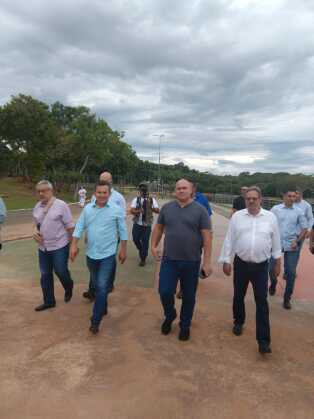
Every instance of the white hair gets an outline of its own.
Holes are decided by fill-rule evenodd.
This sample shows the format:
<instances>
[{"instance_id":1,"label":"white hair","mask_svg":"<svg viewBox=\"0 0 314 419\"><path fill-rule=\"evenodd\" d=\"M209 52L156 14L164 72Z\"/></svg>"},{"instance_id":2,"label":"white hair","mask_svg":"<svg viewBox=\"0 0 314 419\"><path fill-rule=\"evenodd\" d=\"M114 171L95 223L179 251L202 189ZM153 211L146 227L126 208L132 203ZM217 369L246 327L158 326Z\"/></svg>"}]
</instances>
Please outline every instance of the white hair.
<instances>
[{"instance_id":1,"label":"white hair","mask_svg":"<svg viewBox=\"0 0 314 419\"><path fill-rule=\"evenodd\" d=\"M40 180L36 185L36 187L43 185L47 186L49 189L53 189L53 186L51 182L47 180Z\"/></svg>"}]
</instances>

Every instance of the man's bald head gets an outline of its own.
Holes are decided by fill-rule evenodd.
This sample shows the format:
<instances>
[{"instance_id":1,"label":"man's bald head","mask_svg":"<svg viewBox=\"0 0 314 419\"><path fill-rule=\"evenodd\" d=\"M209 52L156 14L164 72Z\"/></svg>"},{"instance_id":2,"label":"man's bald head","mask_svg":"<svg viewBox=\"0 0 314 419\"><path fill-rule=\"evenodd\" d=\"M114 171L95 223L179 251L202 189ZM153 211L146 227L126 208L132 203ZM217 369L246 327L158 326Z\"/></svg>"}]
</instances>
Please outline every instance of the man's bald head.
<instances>
[{"instance_id":1,"label":"man's bald head","mask_svg":"<svg viewBox=\"0 0 314 419\"><path fill-rule=\"evenodd\" d=\"M192 183L185 179L181 179L176 182L175 191L175 195L179 202L188 202L190 199L191 201L192 191Z\"/></svg>"},{"instance_id":2,"label":"man's bald head","mask_svg":"<svg viewBox=\"0 0 314 419\"><path fill-rule=\"evenodd\" d=\"M108 183L112 184L112 176L110 172L106 171L102 173L101 174L99 178L102 181L108 182Z\"/></svg>"}]
</instances>

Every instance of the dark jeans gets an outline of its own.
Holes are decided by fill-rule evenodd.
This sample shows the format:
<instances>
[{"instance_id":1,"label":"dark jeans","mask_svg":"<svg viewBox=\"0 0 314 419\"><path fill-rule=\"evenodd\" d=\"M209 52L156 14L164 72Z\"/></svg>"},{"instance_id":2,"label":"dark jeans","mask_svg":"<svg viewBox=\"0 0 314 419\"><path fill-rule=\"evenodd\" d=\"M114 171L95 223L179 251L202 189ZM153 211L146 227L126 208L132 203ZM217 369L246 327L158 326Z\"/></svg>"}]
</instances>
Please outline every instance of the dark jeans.
<instances>
[{"instance_id":1,"label":"dark jeans","mask_svg":"<svg viewBox=\"0 0 314 419\"><path fill-rule=\"evenodd\" d=\"M90 272L93 284L95 284L95 301L93 309L92 322L93 324L98 325L101 321L101 320L107 309L107 299L110 282L114 268L116 264L116 254L99 260L92 259L87 256L87 265Z\"/></svg>"},{"instance_id":2,"label":"dark jeans","mask_svg":"<svg viewBox=\"0 0 314 419\"><path fill-rule=\"evenodd\" d=\"M116 273L117 262L116 261L116 256L115 256L113 268L109 281L108 287L108 291L110 291L113 289ZM89 293L94 296L95 296L96 290L96 283L93 282L93 279L91 274L90 273L89 289Z\"/></svg>"},{"instance_id":3,"label":"dark jeans","mask_svg":"<svg viewBox=\"0 0 314 419\"><path fill-rule=\"evenodd\" d=\"M54 287L53 270L61 282L61 283L65 291L73 288L73 282L68 267L69 249L69 245L59 249L51 251L43 251L39 249L38 253L39 255L39 263L41 275L41 284L43 295L44 303L49 305L51 304L55 304Z\"/></svg>"},{"instance_id":4,"label":"dark jeans","mask_svg":"<svg viewBox=\"0 0 314 419\"><path fill-rule=\"evenodd\" d=\"M233 311L234 323L237 324L243 325L246 317L244 300L247 290L249 282L252 284L256 306L256 338L259 343L270 343L270 333L269 310L267 298L268 292L268 261L260 263L247 263L236 256L234 260L234 286Z\"/></svg>"},{"instance_id":5,"label":"dark jeans","mask_svg":"<svg viewBox=\"0 0 314 419\"><path fill-rule=\"evenodd\" d=\"M285 276L286 284L284 295L284 300L289 301L293 293L295 283L296 273L297 264L299 259L300 253L299 249L294 251L284 251L284 272ZM271 284L275 289L277 282L277 280L273 273L274 260L275 259L271 258L270 263L270 273L269 273Z\"/></svg>"},{"instance_id":6,"label":"dark jeans","mask_svg":"<svg viewBox=\"0 0 314 419\"><path fill-rule=\"evenodd\" d=\"M178 279L179 277L182 291L182 301L180 317L180 326L182 329L186 329L190 327L194 309L199 275L200 261L181 261L171 260L164 258L161 264L160 271L159 292L161 301L164 309L164 313L167 320L173 320L175 313L175 301L174 297L176 290Z\"/></svg>"},{"instance_id":7,"label":"dark jeans","mask_svg":"<svg viewBox=\"0 0 314 419\"><path fill-rule=\"evenodd\" d=\"M151 226L143 226L135 223L133 224L132 233L133 241L139 252L139 256L142 261L146 260L148 254L149 242L151 231Z\"/></svg>"}]
</instances>

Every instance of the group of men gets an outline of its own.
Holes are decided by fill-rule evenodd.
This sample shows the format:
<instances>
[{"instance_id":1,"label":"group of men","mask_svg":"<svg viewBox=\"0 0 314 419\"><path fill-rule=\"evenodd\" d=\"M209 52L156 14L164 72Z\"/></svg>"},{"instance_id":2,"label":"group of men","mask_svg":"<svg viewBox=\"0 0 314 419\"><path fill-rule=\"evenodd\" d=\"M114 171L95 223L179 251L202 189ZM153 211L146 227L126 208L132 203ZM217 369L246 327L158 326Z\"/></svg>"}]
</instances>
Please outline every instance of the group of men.
<instances>
[{"instance_id":1,"label":"group of men","mask_svg":"<svg viewBox=\"0 0 314 419\"><path fill-rule=\"evenodd\" d=\"M252 284L256 306L256 337L260 354L271 353L271 342L269 318L268 294L275 295L280 268L282 252L284 256L284 278L286 282L283 303L284 309L290 309L296 274L296 269L305 237L311 237L310 247L314 253L313 213L310 204L303 200L301 191L286 190L283 195L283 203L275 206L269 211L262 208L262 194L258 186L242 187L240 197L235 200L231 217L219 260L226 275L230 276L233 268L233 316L234 320L233 333L238 336L242 334L246 316L244 301L249 282ZM108 294L113 290L117 259L122 264L126 261L128 235L126 221L126 202L122 195L112 188L112 175L106 170L97 182L91 202L84 207L75 226L68 204L54 197L52 184L46 180L39 181L36 187L39 200L33 211L35 223L34 238L37 242L44 303L34 309L40 311L55 307L53 272L58 276L64 289L64 302L70 302L73 292L73 282L68 266L68 259L74 262L79 251L78 242L85 235L86 263L90 273L89 289L82 295L94 302L90 326L90 332L97 335L103 317L108 313ZM211 210L207 200L189 180L181 179L175 185L175 199L163 205L160 211L157 201L150 196L147 183L143 181L139 186L139 196L131 202L131 213L133 217L132 237L139 253L139 265L144 266L147 258L154 213L159 215L152 232L151 243L151 252L156 261L160 262L159 287L160 300L164 311L164 320L161 326L161 334L168 335L177 316L174 298L179 280L182 294L179 340L185 341L189 339L191 322L194 310L199 277L207 277L212 273L211 263L212 235ZM158 249L163 235L164 241L162 255Z\"/></svg>"}]
</instances>

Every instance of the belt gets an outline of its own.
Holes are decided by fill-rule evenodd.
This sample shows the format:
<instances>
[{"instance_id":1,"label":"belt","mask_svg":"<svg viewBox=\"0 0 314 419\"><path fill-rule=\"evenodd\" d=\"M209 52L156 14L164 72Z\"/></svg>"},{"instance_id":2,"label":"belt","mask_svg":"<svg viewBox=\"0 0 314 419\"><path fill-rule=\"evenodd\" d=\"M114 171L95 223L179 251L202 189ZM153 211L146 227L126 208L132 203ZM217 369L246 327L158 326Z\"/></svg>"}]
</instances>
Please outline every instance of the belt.
<instances>
[{"instance_id":1,"label":"belt","mask_svg":"<svg viewBox=\"0 0 314 419\"><path fill-rule=\"evenodd\" d=\"M266 261L258 262L259 263L255 262L245 261L242 259L237 255L235 255L235 258L241 261L241 262L246 264L250 266L259 266L264 264L268 262L268 259L264 260Z\"/></svg>"}]
</instances>

